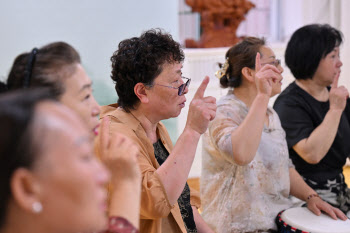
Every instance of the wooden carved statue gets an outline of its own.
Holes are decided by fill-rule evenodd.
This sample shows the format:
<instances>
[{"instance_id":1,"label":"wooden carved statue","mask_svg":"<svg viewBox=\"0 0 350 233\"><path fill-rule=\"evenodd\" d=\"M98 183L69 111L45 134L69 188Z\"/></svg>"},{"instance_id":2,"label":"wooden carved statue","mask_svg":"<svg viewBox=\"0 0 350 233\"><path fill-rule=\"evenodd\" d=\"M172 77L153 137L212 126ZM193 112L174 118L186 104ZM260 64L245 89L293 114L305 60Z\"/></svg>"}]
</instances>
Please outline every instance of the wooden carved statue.
<instances>
[{"instance_id":1,"label":"wooden carved statue","mask_svg":"<svg viewBox=\"0 0 350 233\"><path fill-rule=\"evenodd\" d=\"M187 4L192 7L192 12L199 12L201 16L201 24L202 34L199 41L195 41L191 39L187 39L185 42L186 48L199 48L222 47L228 47L236 44L239 40L236 35L236 32L239 25L245 18L245 16L249 10L256 6L248 0L186 0Z\"/></svg>"}]
</instances>

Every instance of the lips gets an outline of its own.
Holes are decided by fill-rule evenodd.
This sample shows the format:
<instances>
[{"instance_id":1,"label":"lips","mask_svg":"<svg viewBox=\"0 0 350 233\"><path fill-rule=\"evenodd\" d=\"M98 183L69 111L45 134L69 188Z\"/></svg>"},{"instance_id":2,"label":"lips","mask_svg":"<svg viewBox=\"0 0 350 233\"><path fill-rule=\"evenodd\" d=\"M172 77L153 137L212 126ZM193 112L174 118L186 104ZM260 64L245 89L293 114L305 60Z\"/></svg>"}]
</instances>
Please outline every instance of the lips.
<instances>
[{"instance_id":1,"label":"lips","mask_svg":"<svg viewBox=\"0 0 350 233\"><path fill-rule=\"evenodd\" d=\"M92 130L96 137L98 134L98 129L100 125L99 123L98 125L97 125L92 129L94 130Z\"/></svg>"},{"instance_id":2,"label":"lips","mask_svg":"<svg viewBox=\"0 0 350 233\"><path fill-rule=\"evenodd\" d=\"M185 106L185 104L186 100L179 104L180 105L180 107L184 108Z\"/></svg>"}]
</instances>

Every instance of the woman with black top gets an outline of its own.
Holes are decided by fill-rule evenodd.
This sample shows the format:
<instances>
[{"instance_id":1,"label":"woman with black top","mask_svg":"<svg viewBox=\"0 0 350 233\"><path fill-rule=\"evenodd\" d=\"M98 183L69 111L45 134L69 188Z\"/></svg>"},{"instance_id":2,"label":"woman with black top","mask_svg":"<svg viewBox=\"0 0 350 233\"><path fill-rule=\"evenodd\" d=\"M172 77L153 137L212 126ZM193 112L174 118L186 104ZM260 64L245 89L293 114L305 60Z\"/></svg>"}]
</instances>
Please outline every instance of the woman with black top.
<instances>
[{"instance_id":1,"label":"woman with black top","mask_svg":"<svg viewBox=\"0 0 350 233\"><path fill-rule=\"evenodd\" d=\"M293 34L287 46L285 57L286 63L297 80L290 84L280 95L273 106L279 116L286 135L290 156L297 170L304 178L307 184L311 186L324 200L339 208L350 217L350 191L344 180L342 169L346 162L346 158L350 155L350 115L349 94L347 89L343 86L338 86L342 63L340 59L340 45L342 41L342 33L328 25L313 24L302 27Z\"/></svg>"}]
</instances>

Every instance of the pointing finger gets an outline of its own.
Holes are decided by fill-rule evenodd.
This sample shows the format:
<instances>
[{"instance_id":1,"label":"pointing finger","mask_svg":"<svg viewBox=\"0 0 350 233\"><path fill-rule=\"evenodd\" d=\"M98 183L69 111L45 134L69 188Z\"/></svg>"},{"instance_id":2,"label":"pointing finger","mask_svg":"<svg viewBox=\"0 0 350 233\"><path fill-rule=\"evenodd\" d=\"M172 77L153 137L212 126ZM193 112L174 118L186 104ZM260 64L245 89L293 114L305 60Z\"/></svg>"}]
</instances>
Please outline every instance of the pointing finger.
<instances>
[{"instance_id":1,"label":"pointing finger","mask_svg":"<svg viewBox=\"0 0 350 233\"><path fill-rule=\"evenodd\" d=\"M111 117L107 116L103 118L102 121L100 128L100 146L102 154L102 157L105 152L105 151L109 146L109 126L110 118Z\"/></svg>"},{"instance_id":2,"label":"pointing finger","mask_svg":"<svg viewBox=\"0 0 350 233\"><path fill-rule=\"evenodd\" d=\"M260 54L258 51L256 55L255 68L256 72L257 72L261 69Z\"/></svg>"},{"instance_id":3,"label":"pointing finger","mask_svg":"<svg viewBox=\"0 0 350 233\"><path fill-rule=\"evenodd\" d=\"M336 75L336 76L333 81L332 86L332 88L337 88L338 86L339 75Z\"/></svg>"},{"instance_id":4,"label":"pointing finger","mask_svg":"<svg viewBox=\"0 0 350 233\"><path fill-rule=\"evenodd\" d=\"M209 78L210 77L206 76L197 90L195 94L193 99L199 99L203 98L204 94L204 93L209 82Z\"/></svg>"}]
</instances>

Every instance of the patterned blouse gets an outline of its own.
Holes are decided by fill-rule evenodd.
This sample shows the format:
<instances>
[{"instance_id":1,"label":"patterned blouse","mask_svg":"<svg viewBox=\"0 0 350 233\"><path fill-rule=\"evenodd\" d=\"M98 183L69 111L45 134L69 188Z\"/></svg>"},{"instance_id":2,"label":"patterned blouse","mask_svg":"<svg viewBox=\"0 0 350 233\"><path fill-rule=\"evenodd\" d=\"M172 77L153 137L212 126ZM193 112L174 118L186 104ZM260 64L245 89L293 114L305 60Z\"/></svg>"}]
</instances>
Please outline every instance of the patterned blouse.
<instances>
[{"instance_id":1,"label":"patterned blouse","mask_svg":"<svg viewBox=\"0 0 350 233\"><path fill-rule=\"evenodd\" d=\"M260 143L254 159L247 165L241 166L236 164L233 159L233 155L231 139L231 133L242 123L249 111L248 107L234 95L231 89L228 94L219 100L217 109L216 118L209 124L209 131L204 136L203 141L204 149L202 161L201 194L203 209L202 218L217 232L223 233L240 232L253 232L259 230L277 229L277 227L274 222L275 218L280 211L288 208L292 205L288 198L290 190L289 168L293 166L289 158L287 146L285 138L285 133L281 127L280 121L276 113L272 108L268 108L267 113L269 117L269 126L264 126Z\"/></svg>"}]
</instances>

